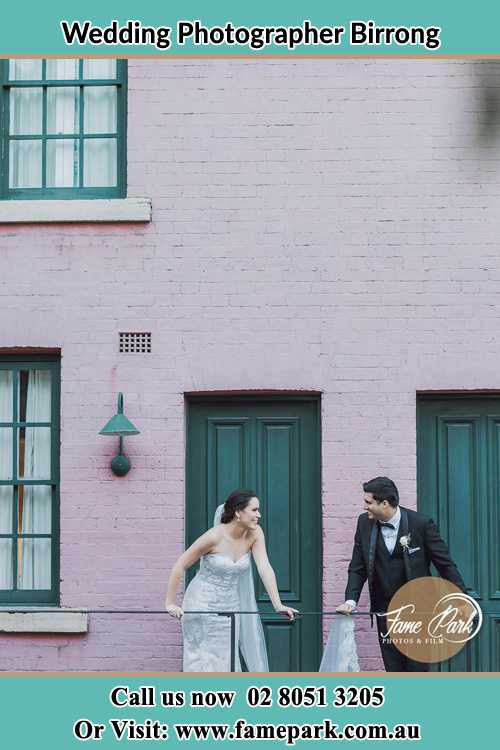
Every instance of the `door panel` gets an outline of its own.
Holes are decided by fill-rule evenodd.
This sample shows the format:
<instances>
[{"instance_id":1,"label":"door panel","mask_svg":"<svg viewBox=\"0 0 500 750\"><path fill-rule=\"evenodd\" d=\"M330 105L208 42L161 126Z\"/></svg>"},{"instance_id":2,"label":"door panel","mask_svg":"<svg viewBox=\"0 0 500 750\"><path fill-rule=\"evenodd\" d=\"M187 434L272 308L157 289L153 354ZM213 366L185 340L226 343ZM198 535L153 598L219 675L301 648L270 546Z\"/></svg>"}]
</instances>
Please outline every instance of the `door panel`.
<instances>
[{"instance_id":1,"label":"door panel","mask_svg":"<svg viewBox=\"0 0 500 750\"><path fill-rule=\"evenodd\" d=\"M319 400L310 398L198 398L188 399L187 454L187 483L186 544L190 543L211 525L215 508L237 487L253 488L261 500L262 524L266 537L269 557L275 571L282 601L303 611L321 611L321 531L319 417ZM317 671L320 659L321 618L308 616L294 623L272 617L263 618L271 671ZM255 575L258 608L264 613L273 611L266 592L259 577Z\"/></svg>"},{"instance_id":2,"label":"door panel","mask_svg":"<svg viewBox=\"0 0 500 750\"><path fill-rule=\"evenodd\" d=\"M301 549L300 526L294 520L300 517L299 494L300 488L299 419L275 420L258 418L257 423L257 444L260 448L260 457L261 485L259 490L266 501L263 507L264 523L269 549L272 545L272 562L279 583L280 593L283 602L297 602L301 599L300 562L299 555L294 552ZM255 584L260 600L266 597L265 590L259 577Z\"/></svg>"},{"instance_id":3,"label":"door panel","mask_svg":"<svg viewBox=\"0 0 500 750\"><path fill-rule=\"evenodd\" d=\"M484 623L480 635L453 659L440 665L440 671L498 671L500 667L500 654L498 648L498 623L500 619L500 558L498 554L500 539L499 501L500 497L499 473L500 469L500 398L480 397L420 397L418 404L418 437L417 454L418 508L435 519L467 586L468 593L479 601L484 615Z\"/></svg>"},{"instance_id":4,"label":"door panel","mask_svg":"<svg viewBox=\"0 0 500 750\"><path fill-rule=\"evenodd\" d=\"M438 442L440 474L439 510L440 524L446 523L446 538L451 551L456 550L460 557L459 568L467 585L469 594L479 599L482 595L480 578L481 570L479 557L480 545L480 537L478 523L481 513L481 500L477 478L480 462L479 447L480 419L474 416L458 419L438 416Z\"/></svg>"},{"instance_id":5,"label":"door panel","mask_svg":"<svg viewBox=\"0 0 500 750\"><path fill-rule=\"evenodd\" d=\"M206 463L207 477L208 505L215 510L219 502L218 498L227 496L233 488L246 486L249 470L250 459L249 455L250 435L250 425L248 420L220 420L208 418L206 423L207 429L207 459ZM197 470L203 469L201 462ZM196 472L196 465L192 468Z\"/></svg>"},{"instance_id":6,"label":"door panel","mask_svg":"<svg viewBox=\"0 0 500 750\"><path fill-rule=\"evenodd\" d=\"M495 630L496 635L492 634L492 638L498 640L500 612L500 555L499 551L500 535L500 417L488 417L488 427L490 450L490 461L492 468L492 486L489 498L490 502L487 511L489 522L489 555L488 562L489 598L499 603L498 611L499 617L492 626ZM497 649L496 653L500 654Z\"/></svg>"}]
</instances>

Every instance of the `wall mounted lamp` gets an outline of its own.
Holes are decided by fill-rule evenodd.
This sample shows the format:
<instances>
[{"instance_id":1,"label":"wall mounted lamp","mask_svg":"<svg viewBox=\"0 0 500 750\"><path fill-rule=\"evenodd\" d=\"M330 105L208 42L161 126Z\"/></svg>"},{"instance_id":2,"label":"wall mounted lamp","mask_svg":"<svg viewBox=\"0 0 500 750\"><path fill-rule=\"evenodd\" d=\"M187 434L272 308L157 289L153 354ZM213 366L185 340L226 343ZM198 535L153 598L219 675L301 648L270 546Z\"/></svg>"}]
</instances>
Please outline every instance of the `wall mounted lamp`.
<instances>
[{"instance_id":1,"label":"wall mounted lamp","mask_svg":"<svg viewBox=\"0 0 500 750\"><path fill-rule=\"evenodd\" d=\"M118 395L117 412L98 433L105 436L114 435L118 435L120 439L119 442L119 453L111 460L111 469L116 476L123 476L127 474L131 466L130 460L123 454L123 437L129 435L136 435L141 433L123 413L123 395L120 391Z\"/></svg>"}]
</instances>

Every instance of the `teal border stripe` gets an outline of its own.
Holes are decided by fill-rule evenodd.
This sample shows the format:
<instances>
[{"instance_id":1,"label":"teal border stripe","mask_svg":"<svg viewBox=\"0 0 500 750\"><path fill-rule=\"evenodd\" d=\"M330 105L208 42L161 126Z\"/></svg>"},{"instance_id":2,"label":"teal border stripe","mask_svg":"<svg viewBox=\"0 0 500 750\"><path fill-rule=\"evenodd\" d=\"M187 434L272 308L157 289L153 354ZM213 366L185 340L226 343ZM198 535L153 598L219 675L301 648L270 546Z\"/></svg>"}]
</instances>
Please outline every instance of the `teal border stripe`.
<instances>
[{"instance_id":1,"label":"teal border stripe","mask_svg":"<svg viewBox=\"0 0 500 750\"><path fill-rule=\"evenodd\" d=\"M79 3L70 3L60 0L42 4L37 0L26 0L26 2L4 4L0 29L0 56L27 55L145 55L174 56L181 55L212 56L307 55L410 56L463 55L500 56L499 26L500 20L500 3L487 0L461 4L447 0L422 0L417 4L400 3L392 0L376 3L372 1L331 2L312 0L308 3L275 1L271 3L257 0L250 5L224 1L208 3L183 1L161 3L145 0L141 4L127 0L102 3L95 0ZM266 26L273 27L301 26L306 18L317 27L345 26L346 32L340 45L298 45L291 51L285 46L269 46L262 50L252 49L247 45L197 46L189 42L180 47L177 43L177 23L182 20L190 21L199 20L205 27L222 26L229 22L238 27ZM170 49L159 49L153 44L134 46L127 44L93 45L89 43L66 45L60 25L61 20L84 22L88 20L94 26L108 27L114 18L122 28L130 19L144 26L172 28ZM420 44L416 46L389 44L355 46L349 43L348 27L351 21L372 21L379 27L441 27L440 48L431 50Z\"/></svg>"},{"instance_id":2,"label":"teal border stripe","mask_svg":"<svg viewBox=\"0 0 500 750\"><path fill-rule=\"evenodd\" d=\"M0 698L3 720L0 727L1 747L29 750L36 747L71 748L82 747L82 741L73 736L73 727L80 718L105 726L99 748L115 748L118 742L110 720L146 725L155 722L167 727L168 740L144 743L144 747L185 747L240 747L246 740L236 737L232 740L178 740L173 724L227 724L232 732L239 719L248 724L299 725L319 725L327 720L342 731L346 724L385 724L390 731L398 724L420 725L421 740L415 741L402 740L392 744L398 747L417 746L422 750L451 747L458 750L474 747L490 747L497 732L498 697L500 685L500 675L441 676L413 675L409 677L366 674L318 675L241 675L237 677L218 675L111 675L105 673L101 676L70 674L58 676L6 675L0 677ZM314 686L324 686L327 706L279 705L280 689L299 686L314 691ZM235 691L233 702L224 708L216 705L193 707L190 693L194 691ZM113 706L109 693L118 685L127 688L118 694L121 700L133 694L154 698L154 704ZM383 686L385 703L377 706L360 705L362 686L366 690L378 686ZM334 706L337 686L358 688L357 705ZM268 691L260 693L268 705L252 706L247 701L247 689L266 686ZM161 705L161 691L170 695L184 693L185 705ZM283 740L271 738L264 743L266 748L292 747ZM346 742L350 746L373 746L373 741L356 740ZM318 737L313 746L321 747L332 741ZM378 741L374 746L387 748L388 742ZM296 746L308 744L304 738ZM153 689L140 693L140 687ZM252 744L259 747L263 744L257 740ZM87 746L95 747L95 741L90 741Z\"/></svg>"}]
</instances>

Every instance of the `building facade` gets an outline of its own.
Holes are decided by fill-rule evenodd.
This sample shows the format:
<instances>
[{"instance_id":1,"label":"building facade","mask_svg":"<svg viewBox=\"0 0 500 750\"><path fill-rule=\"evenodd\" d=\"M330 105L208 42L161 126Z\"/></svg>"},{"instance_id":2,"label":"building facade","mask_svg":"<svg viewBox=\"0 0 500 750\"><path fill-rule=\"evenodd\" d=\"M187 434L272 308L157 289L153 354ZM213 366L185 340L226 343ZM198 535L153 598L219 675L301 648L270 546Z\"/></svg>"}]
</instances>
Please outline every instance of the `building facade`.
<instances>
[{"instance_id":1,"label":"building facade","mask_svg":"<svg viewBox=\"0 0 500 750\"><path fill-rule=\"evenodd\" d=\"M308 612L329 611L342 600L356 519L362 508L361 482L380 474L394 478L404 505L432 514L486 616L480 637L445 669L498 670L500 666L499 472L500 382L498 377L500 144L497 107L498 63L445 60L155 60L116 65L49 61L39 66L2 63L2 198L0 208L1 325L0 334L1 603L11 613L1 612L1 670L49 670L178 671L183 643L178 621L149 613L78 613L73 610L161 610L169 569L186 544L209 525L213 508L237 484L253 485L261 499L269 552L285 601ZM316 670L329 619L310 614L293 626L264 617L273 669ZM125 414L141 432L123 442L133 468L117 478L109 467L119 439L97 435L116 410L117 393L123 392ZM358 644L362 669L380 669L378 646L368 618L359 617ZM12 613L28 606L47 607L46 613ZM263 591L257 590L264 611L268 610Z\"/></svg>"}]
</instances>

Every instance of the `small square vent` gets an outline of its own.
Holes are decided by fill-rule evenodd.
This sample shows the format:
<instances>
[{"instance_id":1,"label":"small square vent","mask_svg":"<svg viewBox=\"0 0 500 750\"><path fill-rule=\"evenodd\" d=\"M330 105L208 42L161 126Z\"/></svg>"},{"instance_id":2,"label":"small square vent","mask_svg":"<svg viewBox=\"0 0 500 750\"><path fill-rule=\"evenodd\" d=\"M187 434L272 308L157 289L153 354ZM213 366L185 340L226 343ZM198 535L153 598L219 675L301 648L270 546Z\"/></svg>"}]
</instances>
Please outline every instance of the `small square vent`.
<instances>
[{"instance_id":1,"label":"small square vent","mask_svg":"<svg viewBox=\"0 0 500 750\"><path fill-rule=\"evenodd\" d=\"M151 353L151 332L119 332L119 352L127 354L140 354Z\"/></svg>"}]
</instances>

